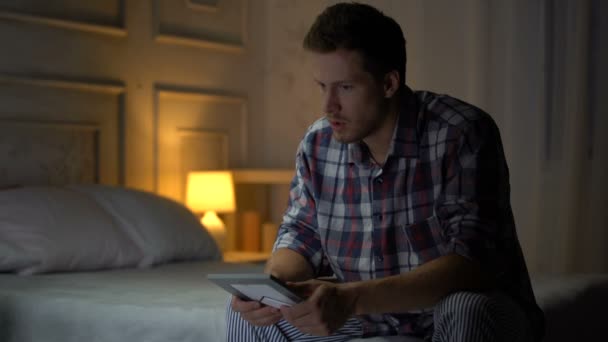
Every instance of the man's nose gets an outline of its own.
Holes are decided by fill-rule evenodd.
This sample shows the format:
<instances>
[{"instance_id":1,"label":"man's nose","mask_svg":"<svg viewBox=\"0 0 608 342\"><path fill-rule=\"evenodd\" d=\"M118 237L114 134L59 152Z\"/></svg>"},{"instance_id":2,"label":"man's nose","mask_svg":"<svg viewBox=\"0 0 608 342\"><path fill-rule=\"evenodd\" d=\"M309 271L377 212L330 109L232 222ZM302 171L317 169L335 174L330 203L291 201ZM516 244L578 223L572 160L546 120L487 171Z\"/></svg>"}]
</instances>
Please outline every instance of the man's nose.
<instances>
[{"instance_id":1,"label":"man's nose","mask_svg":"<svg viewBox=\"0 0 608 342\"><path fill-rule=\"evenodd\" d=\"M330 88L325 92L324 97L324 107L323 109L325 113L335 113L340 111L340 102L335 90L335 89Z\"/></svg>"}]
</instances>

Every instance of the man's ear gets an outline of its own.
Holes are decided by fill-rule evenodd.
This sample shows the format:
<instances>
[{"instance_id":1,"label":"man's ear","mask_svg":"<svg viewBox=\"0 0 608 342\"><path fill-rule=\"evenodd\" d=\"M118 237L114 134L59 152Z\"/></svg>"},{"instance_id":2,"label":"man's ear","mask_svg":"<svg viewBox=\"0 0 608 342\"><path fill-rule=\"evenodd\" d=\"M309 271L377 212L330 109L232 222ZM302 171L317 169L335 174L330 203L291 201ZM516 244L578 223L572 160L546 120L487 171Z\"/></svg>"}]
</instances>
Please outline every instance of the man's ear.
<instances>
[{"instance_id":1,"label":"man's ear","mask_svg":"<svg viewBox=\"0 0 608 342\"><path fill-rule=\"evenodd\" d=\"M400 83L400 78L399 74L397 70L393 70L385 74L384 79L384 92L385 98L389 98L393 96L397 91L399 89Z\"/></svg>"}]
</instances>

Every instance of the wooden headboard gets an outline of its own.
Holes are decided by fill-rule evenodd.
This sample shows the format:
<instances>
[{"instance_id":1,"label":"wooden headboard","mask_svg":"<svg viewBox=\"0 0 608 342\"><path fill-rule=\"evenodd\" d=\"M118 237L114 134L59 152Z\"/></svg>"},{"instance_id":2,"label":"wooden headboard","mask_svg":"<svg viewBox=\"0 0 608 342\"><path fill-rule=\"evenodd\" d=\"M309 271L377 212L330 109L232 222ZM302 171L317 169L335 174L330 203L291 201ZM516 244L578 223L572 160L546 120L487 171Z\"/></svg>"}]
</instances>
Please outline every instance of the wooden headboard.
<instances>
[{"instance_id":1,"label":"wooden headboard","mask_svg":"<svg viewBox=\"0 0 608 342\"><path fill-rule=\"evenodd\" d=\"M5 120L0 120L0 187L4 187L16 185L57 185L69 183L99 183L98 134L98 130L94 125L60 124L48 122L26 121L21 122Z\"/></svg>"},{"instance_id":2,"label":"wooden headboard","mask_svg":"<svg viewBox=\"0 0 608 342\"><path fill-rule=\"evenodd\" d=\"M247 163L247 122L246 99L237 95L220 93L202 89L157 85L154 89L154 113L149 118L137 112L130 115L147 124L126 125L125 86L120 82L15 74L0 73L0 187L16 185L58 185L70 183L94 183L133 186L140 176L151 180L143 188L179 201L183 201L186 176L189 171L237 167ZM128 138L131 143L131 151L152 152L141 159L134 158L133 152L128 153L125 142ZM142 133L149 141L138 141L136 150L132 137ZM146 164L145 168L135 164L143 160Z\"/></svg>"},{"instance_id":3,"label":"wooden headboard","mask_svg":"<svg viewBox=\"0 0 608 342\"><path fill-rule=\"evenodd\" d=\"M19 185L57 185L69 183L88 183L119 184L121 179L120 168L120 146L119 121L123 113L122 102L124 87L120 84L31 77L19 75L0 74L0 186Z\"/></svg>"}]
</instances>

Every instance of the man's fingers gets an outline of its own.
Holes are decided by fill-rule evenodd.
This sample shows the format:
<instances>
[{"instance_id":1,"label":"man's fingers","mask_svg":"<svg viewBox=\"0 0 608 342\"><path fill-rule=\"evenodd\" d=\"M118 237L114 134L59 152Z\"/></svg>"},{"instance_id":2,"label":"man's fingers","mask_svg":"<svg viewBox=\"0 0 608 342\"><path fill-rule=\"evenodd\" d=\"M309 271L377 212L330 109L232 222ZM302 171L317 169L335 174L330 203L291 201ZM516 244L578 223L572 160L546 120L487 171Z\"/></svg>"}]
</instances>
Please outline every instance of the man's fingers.
<instances>
[{"instance_id":1,"label":"man's fingers","mask_svg":"<svg viewBox=\"0 0 608 342\"><path fill-rule=\"evenodd\" d=\"M259 302L255 301L246 301L239 298L235 296L234 295L232 299L231 306L233 311L242 313L251 311L256 310L262 307L262 306Z\"/></svg>"},{"instance_id":2,"label":"man's fingers","mask_svg":"<svg viewBox=\"0 0 608 342\"><path fill-rule=\"evenodd\" d=\"M280 310L287 321L293 324L306 317L311 315L314 311L314 304L307 301L305 301L292 306L281 306Z\"/></svg>"},{"instance_id":3,"label":"man's fingers","mask_svg":"<svg viewBox=\"0 0 608 342\"><path fill-rule=\"evenodd\" d=\"M316 280L308 280L301 282L287 282L288 287L294 292L303 297L308 298L315 290L319 286L324 283Z\"/></svg>"},{"instance_id":4,"label":"man's fingers","mask_svg":"<svg viewBox=\"0 0 608 342\"><path fill-rule=\"evenodd\" d=\"M250 313L252 317L248 321L252 324L258 326L266 326L274 324L281 320L283 317L281 312L273 310L266 310L270 308L264 308ZM260 312L264 310L266 312Z\"/></svg>"},{"instance_id":5,"label":"man's fingers","mask_svg":"<svg viewBox=\"0 0 608 342\"><path fill-rule=\"evenodd\" d=\"M288 306L281 307L281 311L285 320L302 332L311 333L320 336L319 334L323 331L327 330L324 323L321 318L320 312L314 307L314 303L305 302L292 307L286 307Z\"/></svg>"},{"instance_id":6,"label":"man's fingers","mask_svg":"<svg viewBox=\"0 0 608 342\"><path fill-rule=\"evenodd\" d=\"M284 318L293 325L297 327L300 325L310 325L312 311L303 303L293 307L282 306L280 310Z\"/></svg>"},{"instance_id":7,"label":"man's fingers","mask_svg":"<svg viewBox=\"0 0 608 342\"><path fill-rule=\"evenodd\" d=\"M326 311L333 308L326 308L327 305L332 305L327 301L334 296L336 290L334 286L328 286L324 284L312 284L315 289L312 295L305 301L290 307L286 306L280 308L285 319L291 324L299 330L306 333L317 336L327 336L336 331L339 327L337 322L330 311Z\"/></svg>"},{"instance_id":8,"label":"man's fingers","mask_svg":"<svg viewBox=\"0 0 608 342\"><path fill-rule=\"evenodd\" d=\"M231 303L232 310L240 313L241 317L252 325L261 326L266 326L274 324L281 320L283 316L280 310L272 307L263 305L256 301L249 301L243 300L235 296L233 296Z\"/></svg>"},{"instance_id":9,"label":"man's fingers","mask_svg":"<svg viewBox=\"0 0 608 342\"><path fill-rule=\"evenodd\" d=\"M321 312L324 305L324 301L326 298L328 287L321 283L311 284L299 283L305 286L308 285L315 289L312 295L307 300L289 307L286 306L281 308L283 315L289 322L295 325L300 322L303 324L308 325L316 324L322 322Z\"/></svg>"}]
</instances>

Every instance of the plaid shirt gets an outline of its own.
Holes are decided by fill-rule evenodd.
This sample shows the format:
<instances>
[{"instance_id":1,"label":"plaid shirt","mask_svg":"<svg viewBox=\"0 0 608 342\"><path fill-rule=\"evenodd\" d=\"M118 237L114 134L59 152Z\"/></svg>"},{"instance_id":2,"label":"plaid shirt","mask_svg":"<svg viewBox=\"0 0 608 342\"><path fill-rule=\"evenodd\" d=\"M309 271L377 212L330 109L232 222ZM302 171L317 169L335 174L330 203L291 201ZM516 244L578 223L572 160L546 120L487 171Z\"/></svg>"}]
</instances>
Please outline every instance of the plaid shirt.
<instances>
[{"instance_id":1,"label":"plaid shirt","mask_svg":"<svg viewBox=\"0 0 608 342\"><path fill-rule=\"evenodd\" d=\"M364 142L345 144L332 139L332 129L325 118L318 120L309 128L298 149L296 161L296 174L291 185L289 204L274 248L290 248L307 258L317 275L335 274L340 281L347 282L379 278L406 273L427 262L444 255L457 254L479 262L486 271L495 276L502 289L523 305L535 323L542 321L542 313L536 304L516 233L511 209L507 167L497 127L489 115L475 107L451 97L427 92L413 92L406 88L406 98L396 125L384 166L377 165ZM432 324L432 309L406 313L359 316L365 335L427 334Z\"/></svg>"}]
</instances>

